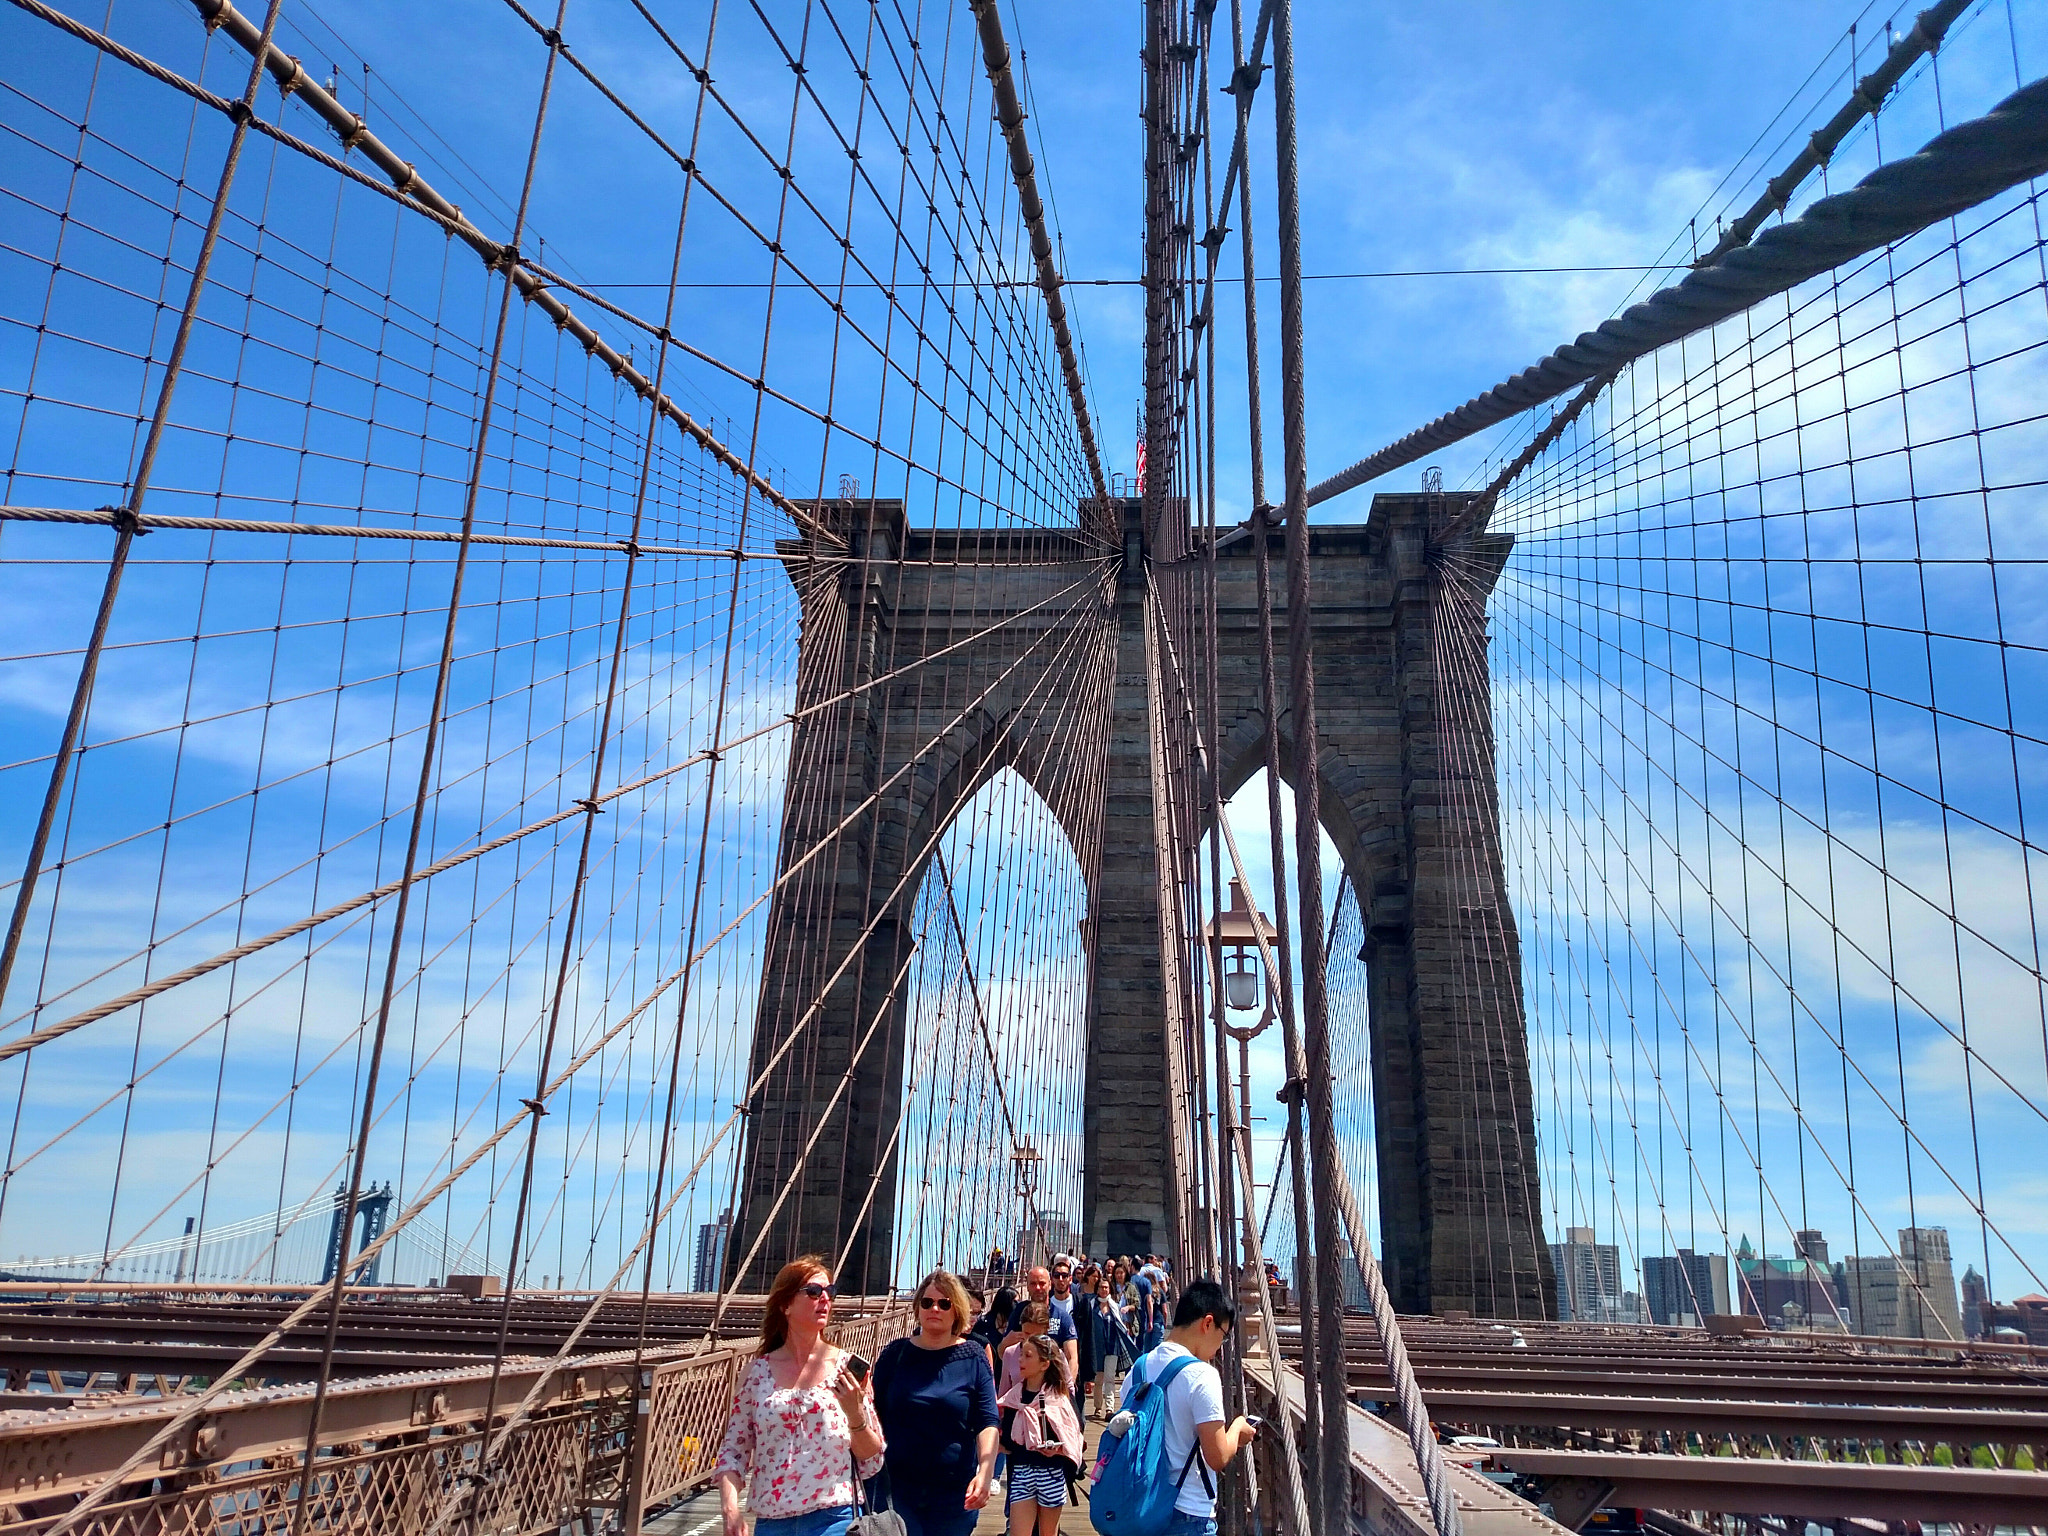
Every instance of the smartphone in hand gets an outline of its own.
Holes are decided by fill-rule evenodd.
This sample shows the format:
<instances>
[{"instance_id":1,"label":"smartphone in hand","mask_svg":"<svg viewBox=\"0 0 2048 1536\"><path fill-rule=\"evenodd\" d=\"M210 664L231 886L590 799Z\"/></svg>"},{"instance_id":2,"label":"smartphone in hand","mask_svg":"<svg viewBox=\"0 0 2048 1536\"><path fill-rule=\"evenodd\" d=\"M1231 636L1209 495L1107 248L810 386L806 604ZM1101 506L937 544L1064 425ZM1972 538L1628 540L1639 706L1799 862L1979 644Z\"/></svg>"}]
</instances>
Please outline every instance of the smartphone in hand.
<instances>
[{"instance_id":1,"label":"smartphone in hand","mask_svg":"<svg viewBox=\"0 0 2048 1536\"><path fill-rule=\"evenodd\" d=\"M856 1353L849 1355L845 1363L845 1367L858 1383L865 1384L871 1368L871 1362L863 1356Z\"/></svg>"}]
</instances>

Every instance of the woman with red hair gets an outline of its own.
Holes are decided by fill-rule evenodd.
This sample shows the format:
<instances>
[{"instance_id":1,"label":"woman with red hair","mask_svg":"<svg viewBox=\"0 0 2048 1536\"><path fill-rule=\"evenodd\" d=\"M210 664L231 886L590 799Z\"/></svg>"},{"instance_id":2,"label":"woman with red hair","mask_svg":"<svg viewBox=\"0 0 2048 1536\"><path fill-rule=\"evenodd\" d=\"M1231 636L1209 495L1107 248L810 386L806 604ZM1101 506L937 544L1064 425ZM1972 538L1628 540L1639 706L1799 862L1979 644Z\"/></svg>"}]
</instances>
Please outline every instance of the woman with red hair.
<instances>
[{"instance_id":1,"label":"woman with red hair","mask_svg":"<svg viewBox=\"0 0 2048 1536\"><path fill-rule=\"evenodd\" d=\"M844 1536L857 1511L855 1477L872 1478L882 1467L885 1448L865 1379L847 1369L847 1353L822 1340L831 1317L835 1290L826 1260L816 1255L800 1258L782 1268L767 1299L757 1355L741 1370L729 1424L716 1466L725 1536L746 1536L741 1499L756 1518L755 1536Z\"/></svg>"}]
</instances>

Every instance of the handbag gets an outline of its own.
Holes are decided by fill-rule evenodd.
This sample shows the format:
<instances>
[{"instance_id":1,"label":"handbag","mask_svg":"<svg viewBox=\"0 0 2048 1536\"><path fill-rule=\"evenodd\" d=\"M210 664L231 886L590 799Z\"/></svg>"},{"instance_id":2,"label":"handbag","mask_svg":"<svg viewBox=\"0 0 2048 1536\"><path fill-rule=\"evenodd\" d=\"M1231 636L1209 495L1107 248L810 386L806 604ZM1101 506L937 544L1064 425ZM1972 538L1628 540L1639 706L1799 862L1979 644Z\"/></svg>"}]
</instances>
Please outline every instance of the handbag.
<instances>
[{"instance_id":1,"label":"handbag","mask_svg":"<svg viewBox=\"0 0 2048 1536\"><path fill-rule=\"evenodd\" d=\"M872 1508L867 1497L866 1486L859 1472L859 1458L852 1457L852 1477L856 1515L848 1527L848 1536L907 1536L907 1527L901 1515L891 1510Z\"/></svg>"}]
</instances>

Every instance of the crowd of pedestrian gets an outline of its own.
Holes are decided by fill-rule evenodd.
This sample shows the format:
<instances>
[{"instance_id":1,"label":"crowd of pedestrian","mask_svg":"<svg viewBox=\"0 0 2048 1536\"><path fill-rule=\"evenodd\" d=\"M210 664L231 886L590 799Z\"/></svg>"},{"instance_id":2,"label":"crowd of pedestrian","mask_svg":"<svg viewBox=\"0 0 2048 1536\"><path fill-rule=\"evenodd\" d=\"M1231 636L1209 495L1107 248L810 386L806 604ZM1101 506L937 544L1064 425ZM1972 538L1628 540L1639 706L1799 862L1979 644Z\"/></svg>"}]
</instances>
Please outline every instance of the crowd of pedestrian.
<instances>
[{"instance_id":1,"label":"crowd of pedestrian","mask_svg":"<svg viewBox=\"0 0 2048 1536\"><path fill-rule=\"evenodd\" d=\"M1022 1292L1003 1282L986 1294L941 1268L926 1276L913 1293L914 1329L883 1347L873 1363L825 1341L836 1294L830 1263L813 1255L784 1266L767 1297L758 1347L739 1374L728 1428L715 1466L725 1536L744 1536L751 1511L755 1536L840 1536L879 1503L900 1519L906 1536L967 1536L992 1498L1003 1497L1008 1536L1051 1536L1088 1479L1097 1479L1095 1499L1129 1501L1136 1486L1157 1506L1121 1526L1152 1536L1214 1536L1214 1477L1256 1433L1254 1421L1225 1422L1220 1378L1212 1362L1235 1323L1235 1303L1214 1281L1197 1280L1177 1290L1169 1266L1157 1254L1100 1260L1065 1254L1024 1270ZM1092 1472L1084 1468L1085 1424L1092 1418L1105 1424L1103 1450ZM996 1254L986 1274L993 1284L1015 1274ZM1142 1462L1157 1441L1158 1465Z\"/></svg>"}]
</instances>

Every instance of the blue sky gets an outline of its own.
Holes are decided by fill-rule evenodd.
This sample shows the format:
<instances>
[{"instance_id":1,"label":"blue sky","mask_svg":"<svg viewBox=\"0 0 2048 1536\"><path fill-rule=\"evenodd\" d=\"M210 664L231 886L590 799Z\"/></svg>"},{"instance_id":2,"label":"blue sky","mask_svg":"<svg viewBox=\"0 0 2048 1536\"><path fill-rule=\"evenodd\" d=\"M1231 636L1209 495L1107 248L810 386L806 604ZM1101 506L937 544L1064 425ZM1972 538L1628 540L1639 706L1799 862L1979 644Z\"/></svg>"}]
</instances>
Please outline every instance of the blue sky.
<instances>
[{"instance_id":1,"label":"blue sky","mask_svg":"<svg viewBox=\"0 0 2048 1536\"><path fill-rule=\"evenodd\" d=\"M1632 267L1684 256L1688 221L1746 205L1755 176L1840 98L1858 22L1863 70L1893 13L1844 3L1714 10L1639 5L1302 6L1297 11L1304 260L1308 274L1547 266ZM197 385L181 397L200 420L230 398L244 438L270 437L269 449L174 435L156 510L356 516L364 507L403 507L443 526L457 509L476 358L429 353L425 323L365 325L365 298L381 289L471 338L488 333L490 290L475 261L435 233L288 161L264 186L245 178L238 208L262 211L273 270L300 286L238 321L273 350L259 356L203 334L197 356L233 389ZM300 568L289 593L265 571L203 565L194 540L150 543L165 568L124 607L128 636L158 635L108 690L108 731L118 724L153 740L95 761L146 781L175 733L178 758L205 765L189 797L225 764L314 762L328 729L363 747L320 804L336 797L369 839L326 867L354 884L389 872L393 750L376 712L417 708L436 636L387 615L428 605L436 570ZM1597 324L1639 287L1634 270L1314 280L1306 295L1311 477L1330 474ZM1138 390L1143 300L1129 279L1140 266L1139 9L1026 5L1010 12L1107 469L1129 471ZM485 0L289 7L287 41L491 234L503 235L521 174L543 52L509 9ZM1004 515L1062 523L1080 479L1062 397L1041 348L1027 366L979 374L974 359L933 346L919 365L978 393L946 395L960 429L932 427L875 368L840 362L816 338L817 299L786 293L778 300L777 386L913 443L914 516L971 525ZM455 783L472 829L551 810L565 793L589 728L609 587L597 566L533 581L515 571L500 590L517 609L511 631L475 632L544 677L527 693L483 667L457 676L458 701L476 707L453 733L464 763L495 762L492 732L533 701L570 723L540 733L517 762ZM526 247L641 314L658 315L672 237L677 173L581 83L565 76L547 126ZM630 500L632 445L606 436L619 399L612 385L522 315L527 387L509 409L527 436L494 484L504 492L486 516L622 536ZM72 395L107 413L52 437L32 454L14 499L97 506L120 479L138 388L120 369L52 350L40 375L45 392ZM618 0L575 0L564 27L576 49L676 145L691 133L688 82ZM635 667L636 754L658 764L664 721L700 730L721 617L707 576L661 600L692 627L675 641L678 684L663 702L659 660ZM297 874L263 899L291 908L308 883L295 859L315 815L312 785L268 793L284 834L238 812L217 820L177 866L195 887L233 888L249 849ZM210 184L219 125L180 138L183 119L152 88L109 91L96 110L190 218L192 188ZM834 487L846 473L888 494L906 477L886 457L772 408L762 422L758 460L794 496ZM1956 110L1979 110L2011 86L2012 50L2029 76L2048 60L2042 17L1980 6L1943 62ZM62 631L91 599L90 564L66 562L102 535L10 531L10 553L37 563L15 650ZM113 30L232 93L245 71L175 0L120 0ZM149 303L151 237L94 254L137 292L65 316L110 346L162 353L162 311ZM795 606L773 575L747 588L741 668L760 712L782 709ZM686 289L675 328L745 373L756 365L764 295L749 285ZM331 721L317 698L304 720L262 704L330 663L316 615L357 603L388 616L354 623L362 672ZM773 832L760 819L782 760L768 749L746 765L720 913L738 913L761 883ZM291 356L313 347L306 312L316 302L324 249L357 307L332 299L318 345L336 365L426 369L417 400L364 406L360 380L338 366L309 380ZM1223 380L1221 517L1246 509L1237 288L1222 290L1217 315ZM787 120L790 75L758 41L720 55L720 85L769 141ZM737 1022L751 1016L751 978L731 955L706 1024L719 1042L687 1112L702 1135L728 1092ZM10 78L60 99L79 84L80 52L19 13L2 17ZM51 653L9 671L4 718L33 745L60 719L71 652ZM750 390L710 367L677 364L667 385L689 408L743 448L752 428ZM751 238L701 211L694 215L685 280L750 285L763 274ZM257 651L175 649L179 633L228 630L242 614L291 609L307 636L270 653L271 675L251 670ZM730 126L713 123L701 151L749 212L773 209L777 185ZM349 435L350 419L374 414L394 439L433 437L413 473L350 476L375 434ZM497 943L546 950L564 853L527 869L548 899L507 916ZM675 871L661 861L655 819L627 838L620 868L662 886L660 912L642 920L646 933L673 923ZM89 806L79 834L143 838L165 812L146 796ZM1273 161L1262 109L1252 161L1261 272L1274 270ZM140 841L100 894L109 916L172 862ZM736 532L731 497L716 488L698 520L662 523L657 536L723 538ZM7 140L6 173L54 200L60 162ZM794 159L821 185L845 175L839 147L808 122ZM319 1103L327 1142L350 1090L348 1053L303 1103ZM1489 433L1442 456L1456 486L1513 435ZM94 1061L63 1092L36 1102L53 1126L98 1088ZM1260 288L1270 408L1277 408L1277 290ZM1929 93L1901 104L1896 135L1910 148L1934 129ZM797 220L790 255L823 273L838 250ZM904 319L857 289L848 318L875 335ZM2041 603L2031 590L2009 596L2014 632L2038 636ZM162 216L89 191L81 207L109 221ZM339 944L322 964L364 968L374 929ZM635 994L653 960L636 954L611 963L613 984ZM1981 672L1948 685L1961 713L1985 712ZM862 258L886 273L887 233L864 213ZM53 142L60 133L17 94L8 118ZM686 39L703 30L702 7L654 6ZM2018 798L2039 767L2029 760L1982 791ZM508 982L490 1006L531 1011L538 984ZM461 1052L430 1068L416 1092L451 1091ZM460 1015L479 1005L467 982L426 1009ZM927 35L966 25L966 7L926 12ZM1363 521L1366 492L1318 512L1326 520ZM276 1083L229 1078L258 1114ZM1255 780L1239 835L1251 853L1260 822ZM633 1145L604 1148L621 1177L639 1176ZM238 930L201 895L191 903L213 914L209 945ZM210 1089L202 1062L175 1091L200 1102ZM321 1048L347 1037L350 1014L338 1001ZM590 1206L620 1217L623 1201L593 1181ZM7 333L7 367L28 355L20 323ZM652 1066L644 1041L627 1077L644 1085ZM213 710L223 722L189 732L182 716ZM1269 485L1278 485L1278 431L1269 430ZM1980 597L1936 593L1940 607L1969 609ZM222 291L249 280L231 253ZM265 1003L282 1031L290 1010L281 994ZM6 814L11 849L30 799ZM576 440L563 463L534 444ZM615 331L649 365L646 337ZM747 542L760 550L776 530L753 524ZM52 1182L43 1198L58 1210L65 1190ZM743 928L726 947L736 954L752 936Z\"/></svg>"},{"instance_id":2,"label":"blue sky","mask_svg":"<svg viewBox=\"0 0 2048 1536\"><path fill-rule=\"evenodd\" d=\"M1821 65L1829 88L1808 87L1808 99L1839 100L1849 24L1862 19L1864 46L1892 13L1848 4L1720 6L1708 11L1621 4L1448 5L1428 8L1303 4L1297 11L1304 267L1308 272L1655 263L1695 214L1722 212L1711 193ZM1482 390L1612 313L1639 281L1631 272L1317 281L1306 290L1311 475L1327 473ZM1012 41L1026 59L1038 156L1072 278L1134 277L1141 235L1139 9L1025 5L1010 12ZM510 206L524 144L537 60L530 35L499 7L471 0L432 10L369 2L319 12L432 120ZM592 284L659 282L668 242L656 232L639 146L559 111L537 186L535 228ZM1129 471L1141 361L1142 301L1135 287L1072 290L1108 467ZM567 35L602 72L631 82L641 42L612 5L571 6ZM1253 157L1262 273L1273 272L1271 134L1259 116ZM724 297L689 314L691 325L743 334L750 307ZM1234 287L1219 300L1225 378L1237 328ZM1262 292L1268 339L1277 333L1277 295ZM620 300L650 309L659 296L621 288ZM1226 442L1241 413L1226 395ZM682 139L681 113L662 124ZM463 70L437 67L459 51Z\"/></svg>"}]
</instances>

